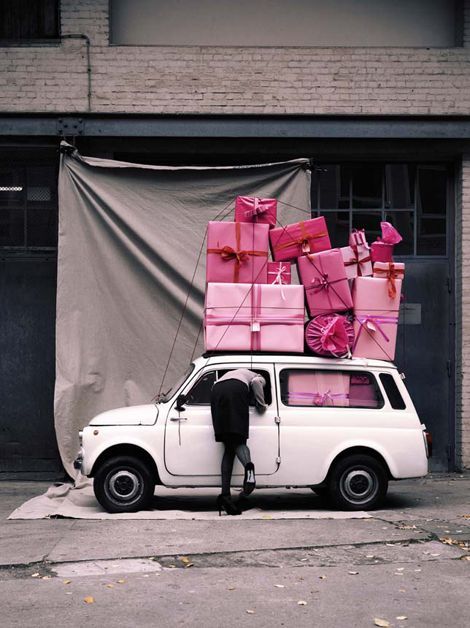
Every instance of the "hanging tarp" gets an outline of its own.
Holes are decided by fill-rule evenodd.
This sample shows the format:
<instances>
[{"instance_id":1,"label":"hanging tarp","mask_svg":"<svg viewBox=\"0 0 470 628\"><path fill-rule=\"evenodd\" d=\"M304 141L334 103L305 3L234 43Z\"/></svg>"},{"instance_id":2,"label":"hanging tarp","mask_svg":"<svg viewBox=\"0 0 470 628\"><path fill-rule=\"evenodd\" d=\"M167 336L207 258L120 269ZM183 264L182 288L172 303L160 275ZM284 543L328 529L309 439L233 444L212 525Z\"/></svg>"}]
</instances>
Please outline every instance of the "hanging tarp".
<instances>
[{"instance_id":1,"label":"hanging tarp","mask_svg":"<svg viewBox=\"0 0 470 628\"><path fill-rule=\"evenodd\" d=\"M195 347L202 320L205 273L205 232L208 220L233 220L234 201L237 194L279 198L279 218L284 223L308 217L291 206L306 210L310 207L310 175L306 158L279 163L228 167L159 167L84 157L64 144L61 159L59 182L59 222L56 351L55 426L60 453L66 470L73 476L72 462L78 450L78 431L97 413L117 407L151 402L159 388L181 315L186 302L185 312L165 381L164 389L185 370L193 352L196 357L202 352L202 336Z\"/></svg>"}]
</instances>

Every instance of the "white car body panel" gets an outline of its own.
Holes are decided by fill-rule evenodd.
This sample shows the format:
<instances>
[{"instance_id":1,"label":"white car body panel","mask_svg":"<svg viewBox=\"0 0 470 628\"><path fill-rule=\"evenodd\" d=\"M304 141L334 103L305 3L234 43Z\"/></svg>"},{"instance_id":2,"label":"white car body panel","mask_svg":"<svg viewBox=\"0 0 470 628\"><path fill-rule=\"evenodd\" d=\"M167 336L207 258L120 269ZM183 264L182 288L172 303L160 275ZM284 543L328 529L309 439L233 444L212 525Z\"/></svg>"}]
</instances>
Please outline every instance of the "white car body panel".
<instances>
[{"instance_id":1,"label":"white car body panel","mask_svg":"<svg viewBox=\"0 0 470 628\"><path fill-rule=\"evenodd\" d=\"M91 475L98 457L114 446L131 445L142 449L154 459L161 483L167 486L220 486L220 468L223 446L215 442L209 405L185 405L181 413L175 409L178 394L187 394L202 375L217 369L230 369L242 366L266 370L271 377L272 401L266 413L261 415L250 409L250 437L248 442L257 471L257 486L262 487L317 485L323 482L333 461L344 451L356 447L369 448L381 456L395 479L425 476L427 472L427 460L422 425L404 385L393 364L374 360L352 359L326 359L307 356L273 355L219 355L197 358L194 370L172 393L165 403L116 409L97 415L83 431L83 451L82 474ZM385 404L381 409L320 406L286 406L282 404L278 376L282 369L295 367L368 371L373 374L391 373L407 408L397 411L391 407L379 377L377 381ZM241 486L243 479L243 470L237 462L234 468L233 486Z\"/></svg>"}]
</instances>

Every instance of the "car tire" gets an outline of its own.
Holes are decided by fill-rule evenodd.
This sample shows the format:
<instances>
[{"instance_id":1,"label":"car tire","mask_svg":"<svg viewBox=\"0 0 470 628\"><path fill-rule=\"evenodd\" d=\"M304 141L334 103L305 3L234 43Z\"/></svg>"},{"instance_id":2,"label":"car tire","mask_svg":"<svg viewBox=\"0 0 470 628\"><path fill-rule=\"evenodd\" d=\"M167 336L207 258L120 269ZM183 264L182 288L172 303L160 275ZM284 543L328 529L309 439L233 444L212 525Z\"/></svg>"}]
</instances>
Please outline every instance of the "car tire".
<instances>
[{"instance_id":1,"label":"car tire","mask_svg":"<svg viewBox=\"0 0 470 628\"><path fill-rule=\"evenodd\" d=\"M96 472L93 485L96 498L102 507L110 513L129 512L135 512L148 506L153 495L155 486L155 482L149 469L140 459L130 456L116 456L105 461Z\"/></svg>"},{"instance_id":2,"label":"car tire","mask_svg":"<svg viewBox=\"0 0 470 628\"><path fill-rule=\"evenodd\" d=\"M387 473L383 465L378 460L371 456L358 454L341 459L336 463L329 474L328 485L329 497L332 505L337 509L353 511L362 510L370 510L378 507L383 503L388 489L388 480Z\"/></svg>"}]
</instances>

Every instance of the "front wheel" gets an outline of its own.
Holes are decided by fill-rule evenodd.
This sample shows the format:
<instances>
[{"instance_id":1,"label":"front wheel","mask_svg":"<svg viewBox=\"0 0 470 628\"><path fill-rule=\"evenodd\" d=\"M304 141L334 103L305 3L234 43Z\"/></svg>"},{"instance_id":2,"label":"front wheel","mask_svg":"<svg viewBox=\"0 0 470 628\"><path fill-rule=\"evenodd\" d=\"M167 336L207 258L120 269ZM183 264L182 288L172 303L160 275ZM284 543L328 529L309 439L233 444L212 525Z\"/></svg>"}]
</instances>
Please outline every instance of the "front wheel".
<instances>
[{"instance_id":1,"label":"front wheel","mask_svg":"<svg viewBox=\"0 0 470 628\"><path fill-rule=\"evenodd\" d=\"M127 512L135 512L144 508L150 503L155 487L155 483L148 468L140 459L130 456L116 456L105 461L99 468L95 475L93 484L95 496L102 507L110 513Z\"/></svg>"},{"instance_id":2,"label":"front wheel","mask_svg":"<svg viewBox=\"0 0 470 628\"><path fill-rule=\"evenodd\" d=\"M330 473L328 482L329 496L333 505L339 509L352 511L372 509L376 508L382 504L386 496L388 485L387 473L383 465L376 459L371 456L358 454L341 459L337 462Z\"/></svg>"}]
</instances>

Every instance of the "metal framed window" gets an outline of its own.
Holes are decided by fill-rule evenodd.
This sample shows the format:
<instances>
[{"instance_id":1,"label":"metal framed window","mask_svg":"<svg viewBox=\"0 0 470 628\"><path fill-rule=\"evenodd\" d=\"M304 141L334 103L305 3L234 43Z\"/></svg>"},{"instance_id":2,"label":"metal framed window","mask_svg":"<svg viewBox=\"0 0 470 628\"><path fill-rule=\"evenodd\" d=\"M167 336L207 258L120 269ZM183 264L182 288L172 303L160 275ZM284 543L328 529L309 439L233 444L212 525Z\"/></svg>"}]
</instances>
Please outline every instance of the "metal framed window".
<instances>
[{"instance_id":1,"label":"metal framed window","mask_svg":"<svg viewBox=\"0 0 470 628\"><path fill-rule=\"evenodd\" d=\"M24 166L4 166L0 164L0 246L2 252L21 253L56 251L57 245L57 225L58 219L57 182L57 169L55 165L35 164Z\"/></svg>"},{"instance_id":2,"label":"metal framed window","mask_svg":"<svg viewBox=\"0 0 470 628\"><path fill-rule=\"evenodd\" d=\"M60 9L58 0L0 0L0 43L27 43L31 41L38 42L50 42L60 39Z\"/></svg>"},{"instance_id":3,"label":"metal framed window","mask_svg":"<svg viewBox=\"0 0 470 628\"><path fill-rule=\"evenodd\" d=\"M320 164L315 168L312 178L312 211L314 216L325 215L333 246L344 246L351 228L365 228L370 243L380 236L380 220L386 220L394 225L402 235L403 241L395 247L395 255L419 257L424 256L445 257L449 254L447 241L449 208L449 167L445 164L397 163L375 163L354 164Z\"/></svg>"}]
</instances>

